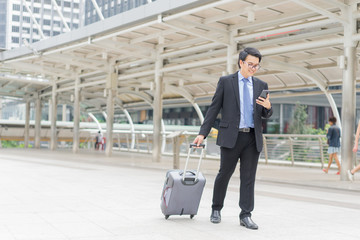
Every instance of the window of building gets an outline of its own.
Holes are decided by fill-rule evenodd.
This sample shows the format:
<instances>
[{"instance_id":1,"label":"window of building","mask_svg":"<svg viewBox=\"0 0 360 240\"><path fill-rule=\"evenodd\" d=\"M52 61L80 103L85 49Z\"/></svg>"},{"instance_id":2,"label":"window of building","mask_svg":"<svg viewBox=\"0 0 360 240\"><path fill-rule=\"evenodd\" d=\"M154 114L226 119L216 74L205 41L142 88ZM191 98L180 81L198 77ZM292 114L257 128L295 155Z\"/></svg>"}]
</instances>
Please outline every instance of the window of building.
<instances>
[{"instance_id":1,"label":"window of building","mask_svg":"<svg viewBox=\"0 0 360 240\"><path fill-rule=\"evenodd\" d=\"M19 32L19 27L17 26L12 26L12 32Z\"/></svg>"},{"instance_id":2,"label":"window of building","mask_svg":"<svg viewBox=\"0 0 360 240\"><path fill-rule=\"evenodd\" d=\"M33 13L40 13L40 8L34 8L33 11Z\"/></svg>"},{"instance_id":3,"label":"window of building","mask_svg":"<svg viewBox=\"0 0 360 240\"><path fill-rule=\"evenodd\" d=\"M12 37L12 43L19 43L19 38L17 37Z\"/></svg>"},{"instance_id":4,"label":"window of building","mask_svg":"<svg viewBox=\"0 0 360 240\"><path fill-rule=\"evenodd\" d=\"M30 23L30 17L26 16L23 16L23 21L27 23Z\"/></svg>"},{"instance_id":5,"label":"window of building","mask_svg":"<svg viewBox=\"0 0 360 240\"><path fill-rule=\"evenodd\" d=\"M20 20L20 17L17 15L13 15L12 17L12 21L17 22L21 21Z\"/></svg>"},{"instance_id":6,"label":"window of building","mask_svg":"<svg viewBox=\"0 0 360 240\"><path fill-rule=\"evenodd\" d=\"M13 10L16 11L20 11L20 5L17 4L13 4Z\"/></svg>"},{"instance_id":7,"label":"window of building","mask_svg":"<svg viewBox=\"0 0 360 240\"><path fill-rule=\"evenodd\" d=\"M50 25L51 23L51 21L46 19L44 19L43 22L44 25Z\"/></svg>"},{"instance_id":8,"label":"window of building","mask_svg":"<svg viewBox=\"0 0 360 240\"><path fill-rule=\"evenodd\" d=\"M54 27L60 27L61 23L60 25L60 21L54 21L53 23Z\"/></svg>"}]
</instances>

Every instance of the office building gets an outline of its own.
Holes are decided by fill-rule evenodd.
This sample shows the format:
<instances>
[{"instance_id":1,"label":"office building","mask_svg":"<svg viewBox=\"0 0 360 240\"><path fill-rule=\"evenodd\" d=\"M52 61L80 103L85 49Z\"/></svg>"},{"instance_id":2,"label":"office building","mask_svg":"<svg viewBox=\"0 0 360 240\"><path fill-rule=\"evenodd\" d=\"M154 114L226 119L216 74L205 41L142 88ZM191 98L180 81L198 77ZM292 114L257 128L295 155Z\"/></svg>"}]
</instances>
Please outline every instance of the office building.
<instances>
[{"instance_id":1,"label":"office building","mask_svg":"<svg viewBox=\"0 0 360 240\"><path fill-rule=\"evenodd\" d=\"M8 1L0 0L0 47L9 49L18 47L36 42L42 39L52 37L72 30L78 28L81 24L82 8L83 0L12 0ZM3 18L5 18L5 24L3 24Z\"/></svg>"},{"instance_id":2,"label":"office building","mask_svg":"<svg viewBox=\"0 0 360 240\"><path fill-rule=\"evenodd\" d=\"M4 49L5 48L6 38L6 29L7 21L6 17L7 7L7 0L0 0L0 49Z\"/></svg>"},{"instance_id":3,"label":"office building","mask_svg":"<svg viewBox=\"0 0 360 240\"><path fill-rule=\"evenodd\" d=\"M88 25L92 23L96 22L100 20L99 14L97 12L96 8L98 7L103 17L106 18L110 17L129 10L155 1L156 0L96 0L97 6L94 6L93 1L85 1L85 25Z\"/></svg>"}]
</instances>

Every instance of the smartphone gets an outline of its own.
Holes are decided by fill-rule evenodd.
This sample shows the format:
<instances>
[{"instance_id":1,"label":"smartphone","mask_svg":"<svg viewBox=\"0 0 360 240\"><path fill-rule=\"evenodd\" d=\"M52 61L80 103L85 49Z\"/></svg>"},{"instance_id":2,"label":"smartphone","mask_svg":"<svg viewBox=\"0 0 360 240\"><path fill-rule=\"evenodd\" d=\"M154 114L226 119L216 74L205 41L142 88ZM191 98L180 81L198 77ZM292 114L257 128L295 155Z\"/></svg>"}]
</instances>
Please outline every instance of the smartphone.
<instances>
[{"instance_id":1,"label":"smartphone","mask_svg":"<svg viewBox=\"0 0 360 240\"><path fill-rule=\"evenodd\" d=\"M267 95L268 93L269 95L269 90L262 90L262 91L259 97L263 97L262 98L266 99Z\"/></svg>"}]
</instances>

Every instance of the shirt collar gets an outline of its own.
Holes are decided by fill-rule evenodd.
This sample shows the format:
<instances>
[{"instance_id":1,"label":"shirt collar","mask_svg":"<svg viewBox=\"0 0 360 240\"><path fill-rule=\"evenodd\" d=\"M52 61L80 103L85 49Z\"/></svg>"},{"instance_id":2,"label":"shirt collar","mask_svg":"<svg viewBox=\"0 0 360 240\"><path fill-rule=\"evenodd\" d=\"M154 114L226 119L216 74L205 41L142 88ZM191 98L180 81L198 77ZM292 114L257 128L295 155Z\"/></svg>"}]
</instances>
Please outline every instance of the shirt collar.
<instances>
[{"instance_id":1,"label":"shirt collar","mask_svg":"<svg viewBox=\"0 0 360 240\"><path fill-rule=\"evenodd\" d=\"M241 73L240 72L239 70L238 72L238 79L241 80L244 78L246 77L243 77ZM247 78L250 82L251 84L252 82L252 76L251 76Z\"/></svg>"}]
</instances>

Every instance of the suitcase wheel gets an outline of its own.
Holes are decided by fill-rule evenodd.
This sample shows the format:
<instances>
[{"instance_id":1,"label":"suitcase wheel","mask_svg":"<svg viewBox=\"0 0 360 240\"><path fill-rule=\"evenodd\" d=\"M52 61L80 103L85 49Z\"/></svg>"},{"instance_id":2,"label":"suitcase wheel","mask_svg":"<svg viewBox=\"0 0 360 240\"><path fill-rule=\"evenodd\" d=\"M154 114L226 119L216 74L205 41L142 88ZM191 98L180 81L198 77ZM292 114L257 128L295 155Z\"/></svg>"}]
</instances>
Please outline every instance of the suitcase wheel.
<instances>
[{"instance_id":1,"label":"suitcase wheel","mask_svg":"<svg viewBox=\"0 0 360 240\"><path fill-rule=\"evenodd\" d=\"M194 215L190 215L190 219L193 219Z\"/></svg>"},{"instance_id":2,"label":"suitcase wheel","mask_svg":"<svg viewBox=\"0 0 360 240\"><path fill-rule=\"evenodd\" d=\"M165 219L168 219L170 215L165 215Z\"/></svg>"}]
</instances>

